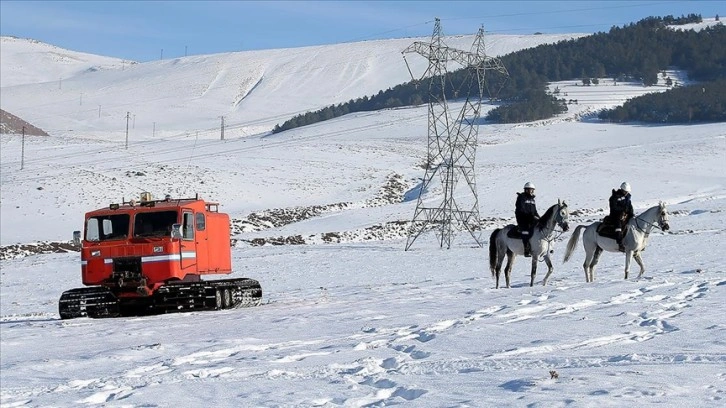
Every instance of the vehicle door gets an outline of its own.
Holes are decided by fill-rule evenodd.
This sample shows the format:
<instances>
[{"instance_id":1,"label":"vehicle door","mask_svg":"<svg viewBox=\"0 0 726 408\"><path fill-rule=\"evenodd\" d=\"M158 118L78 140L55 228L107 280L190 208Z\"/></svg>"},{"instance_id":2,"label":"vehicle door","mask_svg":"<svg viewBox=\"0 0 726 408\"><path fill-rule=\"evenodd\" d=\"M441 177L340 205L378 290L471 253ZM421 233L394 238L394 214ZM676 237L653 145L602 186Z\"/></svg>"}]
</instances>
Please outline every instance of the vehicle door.
<instances>
[{"instance_id":1,"label":"vehicle door","mask_svg":"<svg viewBox=\"0 0 726 408\"><path fill-rule=\"evenodd\" d=\"M195 215L195 238L197 253L196 257L198 272L203 273L209 269L209 251L210 251L208 239L208 232L206 226L206 216L204 212L197 212Z\"/></svg>"},{"instance_id":2,"label":"vehicle door","mask_svg":"<svg viewBox=\"0 0 726 408\"><path fill-rule=\"evenodd\" d=\"M197 246L195 236L194 213L190 210L184 210L182 213L182 222L181 231L182 235L181 244L181 261L182 271L188 274L191 273L198 273L197 260Z\"/></svg>"}]
</instances>

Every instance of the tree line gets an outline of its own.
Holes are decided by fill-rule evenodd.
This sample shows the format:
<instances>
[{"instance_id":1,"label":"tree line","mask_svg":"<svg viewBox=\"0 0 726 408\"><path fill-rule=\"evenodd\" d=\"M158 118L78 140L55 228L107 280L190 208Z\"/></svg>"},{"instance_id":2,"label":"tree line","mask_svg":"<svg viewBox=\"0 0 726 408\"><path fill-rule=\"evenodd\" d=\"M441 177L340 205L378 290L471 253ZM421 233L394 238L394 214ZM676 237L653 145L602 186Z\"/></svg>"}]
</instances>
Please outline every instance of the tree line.
<instances>
[{"instance_id":1,"label":"tree line","mask_svg":"<svg viewBox=\"0 0 726 408\"><path fill-rule=\"evenodd\" d=\"M686 71L690 80L699 81L698 85L688 86L665 93L650 94L629 101L631 107L652 103L663 109L679 109L666 115L671 121L688 116L690 121L726 121L726 115L723 111L723 94L714 91L722 86L720 80L726 79L726 27L719 24L698 31L667 29L666 26L702 22L702 17L697 14L679 17L649 17L640 21L577 39L542 45L508 54L500 58L509 72L508 78L494 71L486 73L487 87L490 91L498 91L497 97L501 104L487 114L486 120L497 123L514 123L545 119L566 111L568 102L546 91L548 82L571 80L595 81L599 78L612 78L618 81L640 81L646 86L657 84L659 73L671 67ZM465 68L449 74L443 89L433 89L413 81L367 96L296 116L272 129L274 133L356 112L377 110L430 103L429 96L438 92L450 99L478 96L478 88L474 83L473 70ZM662 121L663 114L644 115L645 108L622 110L623 106L601 114L601 118L616 121ZM695 92L703 88L713 89L714 92Z\"/></svg>"},{"instance_id":2,"label":"tree line","mask_svg":"<svg viewBox=\"0 0 726 408\"><path fill-rule=\"evenodd\" d=\"M726 79L715 80L685 87L676 87L665 92L656 94L648 94L629 100L622 105L609 110L602 111L599 115L600 119L618 123L634 121L653 123L665 123L726 122Z\"/></svg>"}]
</instances>

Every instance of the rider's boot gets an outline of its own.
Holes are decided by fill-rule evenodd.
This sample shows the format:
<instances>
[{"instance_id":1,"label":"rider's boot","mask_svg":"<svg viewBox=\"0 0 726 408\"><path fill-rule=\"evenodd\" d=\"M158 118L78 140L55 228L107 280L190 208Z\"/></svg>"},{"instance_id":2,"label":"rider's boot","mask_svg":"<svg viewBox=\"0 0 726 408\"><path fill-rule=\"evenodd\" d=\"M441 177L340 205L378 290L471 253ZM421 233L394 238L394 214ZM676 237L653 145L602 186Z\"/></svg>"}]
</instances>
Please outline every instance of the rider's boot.
<instances>
[{"instance_id":1,"label":"rider's boot","mask_svg":"<svg viewBox=\"0 0 726 408\"><path fill-rule=\"evenodd\" d=\"M529 241L530 240L523 240L524 242L524 257L531 257L531 245Z\"/></svg>"},{"instance_id":2,"label":"rider's boot","mask_svg":"<svg viewBox=\"0 0 726 408\"><path fill-rule=\"evenodd\" d=\"M620 229L616 230L617 234L616 241L618 245L618 248L620 252L625 252L625 248L623 243L622 240L623 239L622 234Z\"/></svg>"}]
</instances>

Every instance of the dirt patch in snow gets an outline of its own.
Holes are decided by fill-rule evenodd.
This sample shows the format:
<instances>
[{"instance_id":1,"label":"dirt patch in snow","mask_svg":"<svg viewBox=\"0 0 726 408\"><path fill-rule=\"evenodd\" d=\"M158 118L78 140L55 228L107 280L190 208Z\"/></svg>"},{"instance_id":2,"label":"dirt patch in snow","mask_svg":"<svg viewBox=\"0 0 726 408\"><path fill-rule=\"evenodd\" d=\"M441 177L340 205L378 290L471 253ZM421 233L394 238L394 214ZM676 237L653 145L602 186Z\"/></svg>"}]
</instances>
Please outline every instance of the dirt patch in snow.
<instances>
[{"instance_id":1,"label":"dirt patch in snow","mask_svg":"<svg viewBox=\"0 0 726 408\"><path fill-rule=\"evenodd\" d=\"M0 110L0 134L23 134L23 127L25 127L25 135L38 136L49 136L45 131L32 125L24 120L3 110Z\"/></svg>"},{"instance_id":2,"label":"dirt patch in snow","mask_svg":"<svg viewBox=\"0 0 726 408\"><path fill-rule=\"evenodd\" d=\"M41 242L24 244L17 244L0 247L0 260L5 260L9 259L22 258L30 255L41 254L76 252L80 252L80 246L67 241L65 242L58 242L45 241Z\"/></svg>"}]
</instances>

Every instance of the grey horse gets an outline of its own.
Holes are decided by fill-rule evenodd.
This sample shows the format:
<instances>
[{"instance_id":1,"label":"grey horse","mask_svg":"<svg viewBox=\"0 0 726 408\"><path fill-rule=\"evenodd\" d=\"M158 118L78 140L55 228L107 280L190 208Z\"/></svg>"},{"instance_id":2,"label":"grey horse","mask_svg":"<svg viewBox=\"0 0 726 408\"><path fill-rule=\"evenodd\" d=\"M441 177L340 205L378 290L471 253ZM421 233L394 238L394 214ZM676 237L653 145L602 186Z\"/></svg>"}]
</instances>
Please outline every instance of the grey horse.
<instances>
[{"instance_id":1,"label":"grey horse","mask_svg":"<svg viewBox=\"0 0 726 408\"><path fill-rule=\"evenodd\" d=\"M669 230L668 215L665 203L661 202L645 211L640 215L632 218L627 224L623 242L625 249L625 279L628 279L631 256L635 259L640 267L639 279L644 273L645 268L640 254L646 246L648 237L653 228L656 227L664 231ZM619 252L618 244L614 239L601 236L597 233L597 229L602 223L598 221L586 226L581 224L575 228L566 248L564 262L570 259L578 242L581 230L584 229L583 244L586 254L583 265L586 281L591 283L594 279L594 270L603 251L614 252Z\"/></svg>"},{"instance_id":2,"label":"grey horse","mask_svg":"<svg viewBox=\"0 0 726 408\"><path fill-rule=\"evenodd\" d=\"M550 255L553 245L556 225L560 227L563 231L567 231L569 214L567 204L563 201L558 200L558 203L550 207L540 219L535 227L530 239L532 260L530 286L534 285L538 261L542 256L548 267L548 271L543 281L544 286L553 271ZM489 262L492 276L496 278L496 288L499 288L500 271L505 254L508 260L505 269L506 288L510 288L510 276L516 255L524 255L524 246L521 238L508 238L508 232L516 226L509 225L500 229L495 229L490 236L489 245Z\"/></svg>"}]
</instances>

